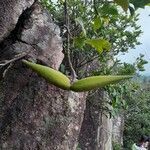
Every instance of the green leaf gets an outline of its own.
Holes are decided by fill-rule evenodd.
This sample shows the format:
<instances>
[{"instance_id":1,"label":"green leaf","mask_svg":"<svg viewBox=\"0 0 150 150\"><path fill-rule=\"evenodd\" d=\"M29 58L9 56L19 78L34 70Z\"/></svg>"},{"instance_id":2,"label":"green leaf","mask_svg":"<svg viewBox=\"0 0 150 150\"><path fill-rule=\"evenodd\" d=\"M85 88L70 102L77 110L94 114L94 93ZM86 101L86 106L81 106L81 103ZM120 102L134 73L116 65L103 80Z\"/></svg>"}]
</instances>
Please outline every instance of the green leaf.
<instances>
[{"instance_id":1,"label":"green leaf","mask_svg":"<svg viewBox=\"0 0 150 150\"><path fill-rule=\"evenodd\" d=\"M83 48L83 47L85 44L85 37L75 37L73 41L74 41L74 46L79 48Z\"/></svg>"},{"instance_id":2,"label":"green leaf","mask_svg":"<svg viewBox=\"0 0 150 150\"><path fill-rule=\"evenodd\" d=\"M86 31L84 27L84 24L82 18L79 17L75 19L77 25L78 24L81 26L84 36L86 36Z\"/></svg>"},{"instance_id":3,"label":"green leaf","mask_svg":"<svg viewBox=\"0 0 150 150\"><path fill-rule=\"evenodd\" d=\"M88 44L94 48L100 53L102 53L104 49L108 51L110 50L111 46L111 45L107 40L101 39L89 39L84 42L87 44Z\"/></svg>"},{"instance_id":4,"label":"green leaf","mask_svg":"<svg viewBox=\"0 0 150 150\"><path fill-rule=\"evenodd\" d=\"M115 108L117 101L116 103L116 98L115 98L113 99L112 100L112 107Z\"/></svg>"},{"instance_id":5,"label":"green leaf","mask_svg":"<svg viewBox=\"0 0 150 150\"><path fill-rule=\"evenodd\" d=\"M119 82L119 81L131 78L133 76L113 76L110 75L106 76L93 76L81 79L81 80L76 81L71 85L70 89L73 91L78 92L89 91L94 89L99 88L106 86L110 84L114 84Z\"/></svg>"},{"instance_id":6,"label":"green leaf","mask_svg":"<svg viewBox=\"0 0 150 150\"><path fill-rule=\"evenodd\" d=\"M104 4L102 8L102 14L107 15L118 15L118 11L116 7L116 6L108 4Z\"/></svg>"},{"instance_id":7,"label":"green leaf","mask_svg":"<svg viewBox=\"0 0 150 150\"><path fill-rule=\"evenodd\" d=\"M122 7L124 11L127 11L129 6L129 1L127 0L114 0L115 4L116 3Z\"/></svg>"},{"instance_id":8,"label":"green leaf","mask_svg":"<svg viewBox=\"0 0 150 150\"><path fill-rule=\"evenodd\" d=\"M150 6L150 3L149 3L145 6Z\"/></svg>"},{"instance_id":9,"label":"green leaf","mask_svg":"<svg viewBox=\"0 0 150 150\"><path fill-rule=\"evenodd\" d=\"M103 21L104 26L108 26L109 24L110 19L107 17L105 17L104 16Z\"/></svg>"},{"instance_id":10,"label":"green leaf","mask_svg":"<svg viewBox=\"0 0 150 150\"><path fill-rule=\"evenodd\" d=\"M93 28L95 31L99 29L101 26L102 25L101 20L99 16L96 16L94 20Z\"/></svg>"},{"instance_id":11,"label":"green leaf","mask_svg":"<svg viewBox=\"0 0 150 150\"><path fill-rule=\"evenodd\" d=\"M65 90L69 90L70 88L70 79L65 75L59 71L53 69L49 67L34 63L30 62L26 60L22 60L22 61L24 64L35 72L42 77L48 82L51 84L52 84L60 88Z\"/></svg>"}]
</instances>

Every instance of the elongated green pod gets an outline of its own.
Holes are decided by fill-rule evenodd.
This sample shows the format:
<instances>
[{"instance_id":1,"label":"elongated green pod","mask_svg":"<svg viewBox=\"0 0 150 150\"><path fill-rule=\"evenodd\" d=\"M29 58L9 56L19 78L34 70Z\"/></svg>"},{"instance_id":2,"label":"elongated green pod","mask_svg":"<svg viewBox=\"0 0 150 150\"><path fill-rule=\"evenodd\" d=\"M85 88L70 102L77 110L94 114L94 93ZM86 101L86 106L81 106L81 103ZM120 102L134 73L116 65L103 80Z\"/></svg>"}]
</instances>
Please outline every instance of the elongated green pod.
<instances>
[{"instance_id":1,"label":"elongated green pod","mask_svg":"<svg viewBox=\"0 0 150 150\"><path fill-rule=\"evenodd\" d=\"M52 84L60 88L65 90L69 90L70 88L70 79L62 73L53 69L49 67L44 66L39 64L37 64L24 60L22 62L35 72L42 77L47 81Z\"/></svg>"},{"instance_id":2,"label":"elongated green pod","mask_svg":"<svg viewBox=\"0 0 150 150\"><path fill-rule=\"evenodd\" d=\"M117 83L122 80L127 79L133 77L131 76L114 76L108 75L110 76L94 76L85 78L77 81L72 84L70 88L71 90L77 92L90 91L90 90L98 88L103 87L110 84Z\"/></svg>"}]
</instances>

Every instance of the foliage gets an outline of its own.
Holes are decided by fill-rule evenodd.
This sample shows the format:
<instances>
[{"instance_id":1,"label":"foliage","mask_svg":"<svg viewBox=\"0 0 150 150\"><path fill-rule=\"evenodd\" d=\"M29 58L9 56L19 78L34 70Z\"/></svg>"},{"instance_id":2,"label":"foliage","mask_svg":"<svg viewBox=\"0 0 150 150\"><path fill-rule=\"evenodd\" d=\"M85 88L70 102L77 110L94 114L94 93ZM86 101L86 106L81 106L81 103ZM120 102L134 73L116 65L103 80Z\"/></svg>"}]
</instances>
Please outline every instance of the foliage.
<instances>
[{"instance_id":1,"label":"foliage","mask_svg":"<svg viewBox=\"0 0 150 150\"><path fill-rule=\"evenodd\" d=\"M71 40L70 42L71 46L70 46L72 53L71 52L71 57L72 59L76 59L75 55L76 56L81 59L81 62L83 62L82 59L85 60L83 64L87 64L85 62L89 62L89 57L92 58L96 55L98 56L100 51L100 54L105 49L107 50L111 48L112 55L116 55L120 52L127 52L129 48L133 48L139 43L136 38L140 35L141 31L140 32L140 27L136 25L137 18L138 16L137 15L133 16L132 17L125 14L118 13L119 11L115 4L106 2L100 2L96 1L95 3L88 1L85 3L79 0L74 1L72 0L68 0L69 10L68 15L69 13L70 25ZM53 19L56 21L63 31L61 32L64 33L65 31L64 25L65 26L64 18L62 15L64 10L63 5L64 3L62 1L58 1L55 5L53 3L49 4L55 6L55 8L52 12L50 8L51 14L56 17ZM91 41L90 44L91 46L96 49L98 53L95 52L92 48L87 45L84 44L86 43L90 43L86 41L92 40L90 41L94 40L97 39L97 44L92 44L96 42L94 41L91 45ZM76 62L72 60L74 67L78 69L78 66L82 66L80 62ZM101 42L103 46L103 44L100 40L98 43L98 39L102 39L105 40L105 47L101 46ZM117 3L121 4L120 0L118 0ZM128 31L128 28L131 28L131 31ZM63 38L65 39L65 34L63 34ZM83 51L79 51L79 49L85 50ZM106 56L110 53L105 53ZM47 3L45 2L45 6L47 6ZM110 48L110 44L111 42L112 46ZM84 54L81 57L80 54ZM76 55L73 54L76 53ZM67 66L67 64L64 65ZM59 17L62 16L61 18ZM80 29L81 26L81 31ZM65 46L65 41L64 44Z\"/></svg>"},{"instance_id":2,"label":"foliage","mask_svg":"<svg viewBox=\"0 0 150 150\"><path fill-rule=\"evenodd\" d=\"M127 91L127 83L125 83L121 84L111 85L105 88L105 89L108 93L110 97L111 101L110 103L113 109L108 113L110 113L110 117L114 117L121 113L123 111L127 109L128 107L127 103L126 102L125 96Z\"/></svg>"},{"instance_id":3,"label":"foliage","mask_svg":"<svg viewBox=\"0 0 150 150\"><path fill-rule=\"evenodd\" d=\"M113 109L114 110L110 111L110 115L113 116L117 115L121 112L128 109L127 99L128 95L130 98L130 96L133 92L137 90L138 86L138 85L135 84L134 79L127 82L119 84L111 85L110 85L104 88L108 93L111 99L111 103L110 104L112 105ZM128 75L135 75L136 77L136 70L138 70L138 68L136 67L141 61L144 62L143 65L147 63L148 62L142 59L144 58L138 57L136 62L135 64L131 64L125 63L117 66L116 70L115 68L117 74ZM133 89L129 88L132 84L132 88ZM142 54L141 56L143 56Z\"/></svg>"},{"instance_id":4,"label":"foliage","mask_svg":"<svg viewBox=\"0 0 150 150\"><path fill-rule=\"evenodd\" d=\"M142 55L141 53L139 57L137 57L136 62L136 66L139 71L145 71L144 66L144 65L148 63L147 61L143 59L144 57L143 53Z\"/></svg>"},{"instance_id":5,"label":"foliage","mask_svg":"<svg viewBox=\"0 0 150 150\"><path fill-rule=\"evenodd\" d=\"M103 48L104 49L109 51L111 47L111 45L107 40L101 39L88 39L84 42L90 45L95 48L98 52L98 53L102 53L103 52Z\"/></svg>"},{"instance_id":6,"label":"foliage","mask_svg":"<svg viewBox=\"0 0 150 150\"><path fill-rule=\"evenodd\" d=\"M119 5L125 10L123 11L127 11L129 6L129 1L127 0L114 0L114 2L115 2Z\"/></svg>"},{"instance_id":7,"label":"foliage","mask_svg":"<svg viewBox=\"0 0 150 150\"><path fill-rule=\"evenodd\" d=\"M134 0L130 0L130 2L134 5L136 9L139 8L144 8L145 6L146 5L150 3L150 0L139 0L141 1Z\"/></svg>"},{"instance_id":8,"label":"foliage","mask_svg":"<svg viewBox=\"0 0 150 150\"><path fill-rule=\"evenodd\" d=\"M128 86L128 90L131 90L136 89L127 97L126 101L128 105L128 110L125 111L125 119L124 138L124 146L126 150L130 149L132 144L137 141L140 137L142 135L148 135L150 132L150 116L149 112L150 104L150 84L149 82L145 83L144 80L144 78L142 82L138 78L136 82L132 85Z\"/></svg>"},{"instance_id":9,"label":"foliage","mask_svg":"<svg viewBox=\"0 0 150 150\"><path fill-rule=\"evenodd\" d=\"M121 150L122 148L122 147L119 143L113 142L112 144L113 150Z\"/></svg>"}]
</instances>

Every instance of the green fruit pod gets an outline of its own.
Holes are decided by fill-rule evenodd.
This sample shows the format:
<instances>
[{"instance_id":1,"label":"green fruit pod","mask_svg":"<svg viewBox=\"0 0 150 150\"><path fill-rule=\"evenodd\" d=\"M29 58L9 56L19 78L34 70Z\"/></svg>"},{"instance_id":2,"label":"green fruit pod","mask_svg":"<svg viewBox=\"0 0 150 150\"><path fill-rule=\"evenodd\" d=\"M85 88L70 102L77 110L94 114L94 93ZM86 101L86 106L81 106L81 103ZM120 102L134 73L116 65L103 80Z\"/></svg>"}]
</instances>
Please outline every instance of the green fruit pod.
<instances>
[{"instance_id":1,"label":"green fruit pod","mask_svg":"<svg viewBox=\"0 0 150 150\"><path fill-rule=\"evenodd\" d=\"M111 84L117 83L122 80L131 78L133 76L127 76L129 75L123 76L125 75L113 76L110 75L106 76L93 76L82 79L77 81L72 84L70 88L72 91L79 92L89 91L94 89L103 87L108 85Z\"/></svg>"},{"instance_id":2,"label":"green fruit pod","mask_svg":"<svg viewBox=\"0 0 150 150\"><path fill-rule=\"evenodd\" d=\"M52 84L60 88L65 90L69 90L70 88L70 79L62 73L53 69L49 67L44 66L39 64L33 63L26 60L23 60L22 62L31 69L35 72L42 77L51 84Z\"/></svg>"}]
</instances>

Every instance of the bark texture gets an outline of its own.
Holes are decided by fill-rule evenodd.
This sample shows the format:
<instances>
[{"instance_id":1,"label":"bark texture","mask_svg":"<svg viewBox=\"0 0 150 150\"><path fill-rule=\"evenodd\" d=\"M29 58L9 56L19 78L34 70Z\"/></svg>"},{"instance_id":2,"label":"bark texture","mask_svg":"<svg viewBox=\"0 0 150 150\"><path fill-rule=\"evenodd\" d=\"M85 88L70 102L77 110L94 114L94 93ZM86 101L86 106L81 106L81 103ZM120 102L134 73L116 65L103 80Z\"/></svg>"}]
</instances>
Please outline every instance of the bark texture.
<instances>
[{"instance_id":1,"label":"bark texture","mask_svg":"<svg viewBox=\"0 0 150 150\"><path fill-rule=\"evenodd\" d=\"M0 68L1 74L2 74L0 82L0 149L5 150L75 150L85 107L85 93L76 93L62 90L52 85L47 84L45 80L39 77L29 69L28 69L19 61L12 62ZM50 16L47 11L45 11L37 1L29 0L0 0L0 61L4 63L11 59L16 58L24 53L28 53L24 58L50 66L55 69L58 69L63 59L62 46L62 41L59 35L59 29L52 21Z\"/></svg>"}]
</instances>

